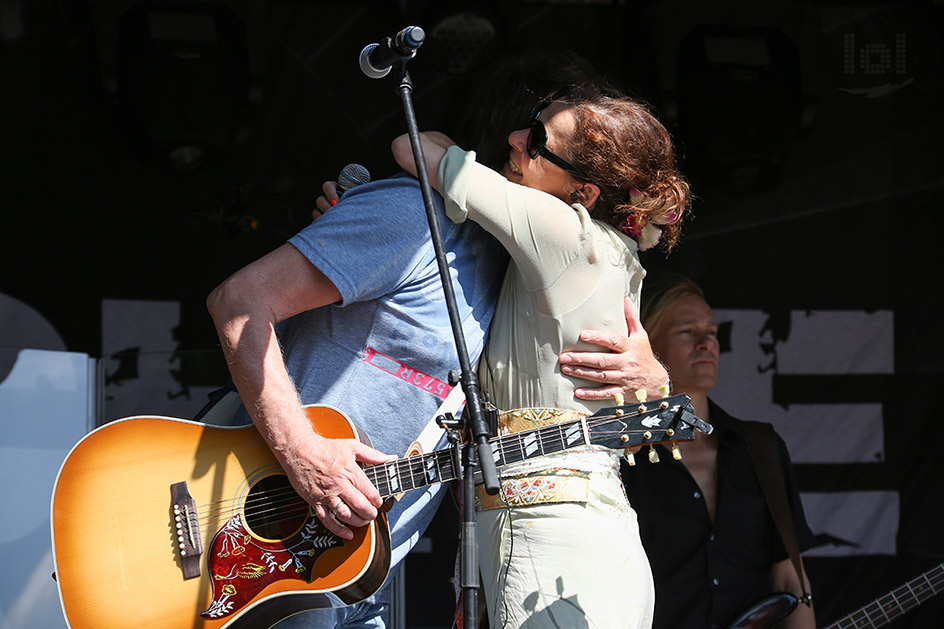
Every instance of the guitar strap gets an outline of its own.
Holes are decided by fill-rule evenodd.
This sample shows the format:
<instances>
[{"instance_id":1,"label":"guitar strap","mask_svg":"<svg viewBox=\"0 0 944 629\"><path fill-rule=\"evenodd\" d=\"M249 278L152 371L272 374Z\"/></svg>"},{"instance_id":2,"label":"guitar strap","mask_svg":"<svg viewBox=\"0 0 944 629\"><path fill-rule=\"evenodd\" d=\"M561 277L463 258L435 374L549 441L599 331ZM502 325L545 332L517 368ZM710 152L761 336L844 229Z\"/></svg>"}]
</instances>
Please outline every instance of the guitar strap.
<instances>
[{"instance_id":1,"label":"guitar strap","mask_svg":"<svg viewBox=\"0 0 944 629\"><path fill-rule=\"evenodd\" d=\"M437 417L446 413L451 413L458 417L459 410L465 402L465 397L461 385L455 385L447 397L433 414L421 433L409 448L407 455L427 453L432 452L443 434L443 430L436 421Z\"/></svg>"},{"instance_id":2,"label":"guitar strap","mask_svg":"<svg viewBox=\"0 0 944 629\"><path fill-rule=\"evenodd\" d=\"M812 598L806 590L802 572L799 549L796 534L795 524L787 499L786 486L775 432L770 424L754 422L745 422L743 426L747 435L748 449L759 481L771 514L781 538L797 573L802 594L801 601L809 606Z\"/></svg>"}]
</instances>

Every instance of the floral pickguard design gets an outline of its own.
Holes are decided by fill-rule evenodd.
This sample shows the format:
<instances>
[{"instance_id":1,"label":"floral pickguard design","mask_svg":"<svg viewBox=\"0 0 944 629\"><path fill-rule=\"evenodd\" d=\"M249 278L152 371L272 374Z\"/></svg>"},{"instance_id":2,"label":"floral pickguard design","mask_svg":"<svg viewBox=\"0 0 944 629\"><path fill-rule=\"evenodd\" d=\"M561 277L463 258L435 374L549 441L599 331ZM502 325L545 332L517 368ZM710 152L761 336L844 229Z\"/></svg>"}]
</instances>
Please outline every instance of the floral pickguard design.
<instances>
[{"instance_id":1,"label":"floral pickguard design","mask_svg":"<svg viewBox=\"0 0 944 629\"><path fill-rule=\"evenodd\" d=\"M284 579L296 579L310 581L314 562L320 554L326 550L343 544L343 540L326 530L321 522L309 515L309 519L299 532L284 540L264 541L252 536L244 526L240 516L233 516L213 539L208 558L213 597L211 604L200 616L213 619L223 618L242 608L269 584Z\"/></svg>"}]
</instances>

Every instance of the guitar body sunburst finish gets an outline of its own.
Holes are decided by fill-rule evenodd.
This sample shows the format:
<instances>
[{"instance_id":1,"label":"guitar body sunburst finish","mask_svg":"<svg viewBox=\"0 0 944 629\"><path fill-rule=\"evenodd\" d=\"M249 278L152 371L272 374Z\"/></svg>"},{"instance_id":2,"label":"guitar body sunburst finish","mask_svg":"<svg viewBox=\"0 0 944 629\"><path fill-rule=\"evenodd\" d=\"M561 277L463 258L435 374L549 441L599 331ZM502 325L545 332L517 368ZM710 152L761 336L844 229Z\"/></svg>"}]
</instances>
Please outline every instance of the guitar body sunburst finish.
<instances>
[{"instance_id":1,"label":"guitar body sunburst finish","mask_svg":"<svg viewBox=\"0 0 944 629\"><path fill-rule=\"evenodd\" d=\"M275 536L247 517L247 504L256 499L252 488L265 479L286 481L281 469L254 427L222 428L165 417L134 417L110 423L87 435L70 453L60 471L53 494L51 521L56 577L66 618L71 627L160 627L164 629L210 629L220 627L265 627L304 609L357 602L373 593L382 583L389 568L389 531L384 517L356 531L353 541L343 541L329 534L293 492L295 510L302 509L291 529ZM199 560L199 576L186 579L170 486L184 482L194 502L203 553ZM305 409L317 433L330 438L356 438L367 439L343 414L329 407L310 406Z\"/></svg>"}]
</instances>

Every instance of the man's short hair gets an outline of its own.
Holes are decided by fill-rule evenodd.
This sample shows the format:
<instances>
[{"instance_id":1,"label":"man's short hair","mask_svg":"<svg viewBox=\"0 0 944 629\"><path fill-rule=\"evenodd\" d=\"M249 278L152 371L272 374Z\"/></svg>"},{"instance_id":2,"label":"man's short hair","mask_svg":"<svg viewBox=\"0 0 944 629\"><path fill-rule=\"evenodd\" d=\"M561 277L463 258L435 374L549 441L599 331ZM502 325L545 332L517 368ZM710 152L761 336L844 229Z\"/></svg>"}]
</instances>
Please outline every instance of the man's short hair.
<instances>
[{"instance_id":1,"label":"man's short hair","mask_svg":"<svg viewBox=\"0 0 944 629\"><path fill-rule=\"evenodd\" d=\"M650 337L656 332L663 317L676 301L686 296L693 295L707 301L703 290L693 281L687 277L676 272L663 271L651 279L647 278L644 284L641 299L640 320Z\"/></svg>"}]
</instances>

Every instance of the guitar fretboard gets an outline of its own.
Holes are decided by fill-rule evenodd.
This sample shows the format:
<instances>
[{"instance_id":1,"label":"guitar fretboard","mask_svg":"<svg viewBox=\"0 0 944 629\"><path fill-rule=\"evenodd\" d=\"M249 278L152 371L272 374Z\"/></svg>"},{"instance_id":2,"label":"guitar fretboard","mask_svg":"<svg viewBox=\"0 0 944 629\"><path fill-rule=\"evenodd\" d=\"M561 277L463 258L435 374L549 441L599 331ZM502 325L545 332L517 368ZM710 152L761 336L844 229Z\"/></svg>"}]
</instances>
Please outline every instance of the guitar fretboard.
<instances>
[{"instance_id":1,"label":"guitar fretboard","mask_svg":"<svg viewBox=\"0 0 944 629\"><path fill-rule=\"evenodd\" d=\"M848 629L875 628L883 626L917 607L931 598L944 591L944 563L930 570L838 621L828 626L827 629Z\"/></svg>"},{"instance_id":2,"label":"guitar fretboard","mask_svg":"<svg viewBox=\"0 0 944 629\"><path fill-rule=\"evenodd\" d=\"M365 473L384 498L408 491L460 478L452 448L427 454L414 456L366 468ZM572 447L591 443L589 435L585 435L582 420L573 420L528 431L501 436L489 440L495 465L499 467L538 456L559 452Z\"/></svg>"}]
</instances>

